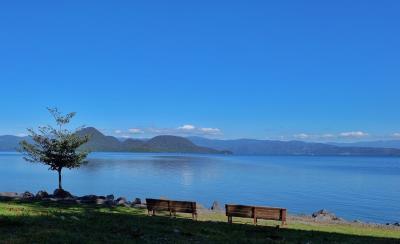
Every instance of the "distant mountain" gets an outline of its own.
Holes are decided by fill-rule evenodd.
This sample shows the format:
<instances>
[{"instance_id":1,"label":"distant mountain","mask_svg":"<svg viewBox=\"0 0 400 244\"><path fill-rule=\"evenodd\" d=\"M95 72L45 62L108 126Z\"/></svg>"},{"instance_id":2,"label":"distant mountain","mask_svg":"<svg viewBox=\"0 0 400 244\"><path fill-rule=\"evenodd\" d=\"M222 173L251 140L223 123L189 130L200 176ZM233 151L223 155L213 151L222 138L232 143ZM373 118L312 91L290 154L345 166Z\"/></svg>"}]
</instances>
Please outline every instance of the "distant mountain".
<instances>
[{"instance_id":1,"label":"distant mountain","mask_svg":"<svg viewBox=\"0 0 400 244\"><path fill-rule=\"evenodd\" d=\"M344 147L364 147L383 148L393 148L400 149L400 140L382 140L378 141L366 141L362 142L346 143L327 143L329 144Z\"/></svg>"},{"instance_id":2,"label":"distant mountain","mask_svg":"<svg viewBox=\"0 0 400 244\"><path fill-rule=\"evenodd\" d=\"M285 141L263 140L244 139L232 140L217 140L198 137L190 137L186 138L175 136L164 135L155 137L150 139L127 139L123 140L112 136L107 136L91 126L78 132L79 135L90 135L90 141L81 148L93 151L128 152L166 152L189 153L213 153L217 154L226 153L231 153L245 155L304 155L327 156L400 156L400 148L385 148L386 146L395 147L398 141L378 142L369 142L346 144L338 144L308 143L300 141ZM0 151L15 151L19 146L19 142L24 139L30 140L30 137L4 136L0 136Z\"/></svg>"},{"instance_id":3,"label":"distant mountain","mask_svg":"<svg viewBox=\"0 0 400 244\"><path fill-rule=\"evenodd\" d=\"M360 147L343 147L320 143L308 143L300 141L285 141L263 140L244 139L230 140L217 140L198 137L187 137L195 144L201 146L214 148L218 150L227 150L233 152L234 154L251 155L299 155L334 156L400 156L400 149Z\"/></svg>"},{"instance_id":4,"label":"distant mountain","mask_svg":"<svg viewBox=\"0 0 400 244\"><path fill-rule=\"evenodd\" d=\"M106 136L96 129L92 127L88 127L81 130L77 133L78 135L83 136L87 135L91 138L90 139L82 148L87 150L94 151L124 151L122 147L121 148L122 143L121 141L114 137L110 136Z\"/></svg>"},{"instance_id":5,"label":"distant mountain","mask_svg":"<svg viewBox=\"0 0 400 244\"><path fill-rule=\"evenodd\" d=\"M28 137L21 137L10 135L3 135L5 136L0 136L0 151L17 151L17 148L18 150L20 146L19 144L22 140L26 140L30 141L30 138Z\"/></svg>"},{"instance_id":6,"label":"distant mountain","mask_svg":"<svg viewBox=\"0 0 400 244\"><path fill-rule=\"evenodd\" d=\"M128 139L123 141L111 136L106 136L93 127L87 127L77 133L80 135L90 135L90 140L81 148L93 151L128 152L166 152L189 153L209 153L213 154L228 153L230 152L216 150L211 148L198 146L194 144L189 140L182 137L166 135L158 136L148 140Z\"/></svg>"}]
</instances>

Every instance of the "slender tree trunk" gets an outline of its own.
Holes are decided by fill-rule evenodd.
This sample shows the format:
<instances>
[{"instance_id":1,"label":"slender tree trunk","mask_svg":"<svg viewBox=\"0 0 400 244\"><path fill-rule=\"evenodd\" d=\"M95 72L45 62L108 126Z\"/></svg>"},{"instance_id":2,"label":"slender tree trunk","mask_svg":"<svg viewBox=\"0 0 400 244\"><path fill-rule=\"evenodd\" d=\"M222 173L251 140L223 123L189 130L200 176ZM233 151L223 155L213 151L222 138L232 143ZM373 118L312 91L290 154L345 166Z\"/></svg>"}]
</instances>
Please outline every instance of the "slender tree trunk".
<instances>
[{"instance_id":1,"label":"slender tree trunk","mask_svg":"<svg viewBox=\"0 0 400 244\"><path fill-rule=\"evenodd\" d=\"M58 179L59 187L60 191L62 188L62 183L61 185L62 181L61 170L60 168L58 171Z\"/></svg>"}]
</instances>

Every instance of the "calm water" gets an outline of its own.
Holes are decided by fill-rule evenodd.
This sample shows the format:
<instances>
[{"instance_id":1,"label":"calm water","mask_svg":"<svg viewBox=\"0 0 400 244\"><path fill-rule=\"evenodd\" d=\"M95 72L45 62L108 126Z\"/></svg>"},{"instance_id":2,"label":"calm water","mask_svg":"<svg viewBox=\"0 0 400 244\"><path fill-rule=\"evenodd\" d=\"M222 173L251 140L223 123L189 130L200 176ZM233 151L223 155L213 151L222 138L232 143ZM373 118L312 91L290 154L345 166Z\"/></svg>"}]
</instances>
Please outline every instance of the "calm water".
<instances>
[{"instance_id":1,"label":"calm water","mask_svg":"<svg viewBox=\"0 0 400 244\"><path fill-rule=\"evenodd\" d=\"M400 221L400 158L332 157L279 157L257 156L224 156L168 154L92 153L89 164L77 170L64 170L63 187L77 195L91 194L125 196L131 199L135 197L167 197L173 199L194 200L208 208L215 199L221 203L235 203L286 207L292 213L310 213L322 208L328 209L341 217L351 220L356 219L383 223ZM0 153L0 191L11 191L22 192L26 190L36 192L43 189L51 192L57 185L57 177L55 172L50 171L44 166L23 161L21 155L14 153Z\"/></svg>"}]
</instances>

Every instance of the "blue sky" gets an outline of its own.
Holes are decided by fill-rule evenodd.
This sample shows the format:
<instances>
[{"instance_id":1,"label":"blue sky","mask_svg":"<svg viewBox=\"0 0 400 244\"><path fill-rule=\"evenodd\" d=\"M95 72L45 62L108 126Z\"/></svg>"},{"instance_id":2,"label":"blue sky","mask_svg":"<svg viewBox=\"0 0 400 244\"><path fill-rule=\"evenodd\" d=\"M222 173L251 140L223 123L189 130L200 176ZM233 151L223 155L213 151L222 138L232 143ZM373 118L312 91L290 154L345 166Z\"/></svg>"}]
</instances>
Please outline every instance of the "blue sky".
<instances>
[{"instance_id":1,"label":"blue sky","mask_svg":"<svg viewBox=\"0 0 400 244\"><path fill-rule=\"evenodd\" d=\"M0 134L22 134L26 128L50 122L46 107L55 105L64 112L74 111L78 113L73 125L83 124L96 127L111 135L138 137L148 137L158 134L201 135L220 138L297 139L319 141L344 141L400 138L400 1L387 1L162 1L147 1L139 3L135 1L67 1L63 3L51 1L23 1L2 3L0 10L0 63L1 105Z\"/></svg>"}]
</instances>

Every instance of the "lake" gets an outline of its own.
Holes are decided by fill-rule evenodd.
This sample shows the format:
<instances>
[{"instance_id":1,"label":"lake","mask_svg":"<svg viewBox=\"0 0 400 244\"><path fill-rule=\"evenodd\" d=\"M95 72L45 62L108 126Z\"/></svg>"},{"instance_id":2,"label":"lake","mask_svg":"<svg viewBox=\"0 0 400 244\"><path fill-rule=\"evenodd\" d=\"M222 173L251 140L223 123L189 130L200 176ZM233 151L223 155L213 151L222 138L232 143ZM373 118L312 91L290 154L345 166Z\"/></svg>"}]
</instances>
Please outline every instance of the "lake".
<instances>
[{"instance_id":1,"label":"lake","mask_svg":"<svg viewBox=\"0 0 400 244\"><path fill-rule=\"evenodd\" d=\"M174 154L117 153L92 153L89 158L89 163L80 169L63 170L63 187L76 195L94 194L101 195L113 194L117 197L124 196L131 200L136 197L144 198L149 197L167 197L172 199L193 200L208 208L215 199L221 204L230 203L274 206L287 208L289 213L308 214L323 208L333 212L338 216L350 220L358 220L383 223L400 221L400 158L380 157L325 157L277 156L241 156ZM57 187L57 172L48 171L46 166L25 162L19 153L0 153L0 191L9 191L22 192L27 190L35 193L40 190L51 192Z\"/></svg>"}]
</instances>

